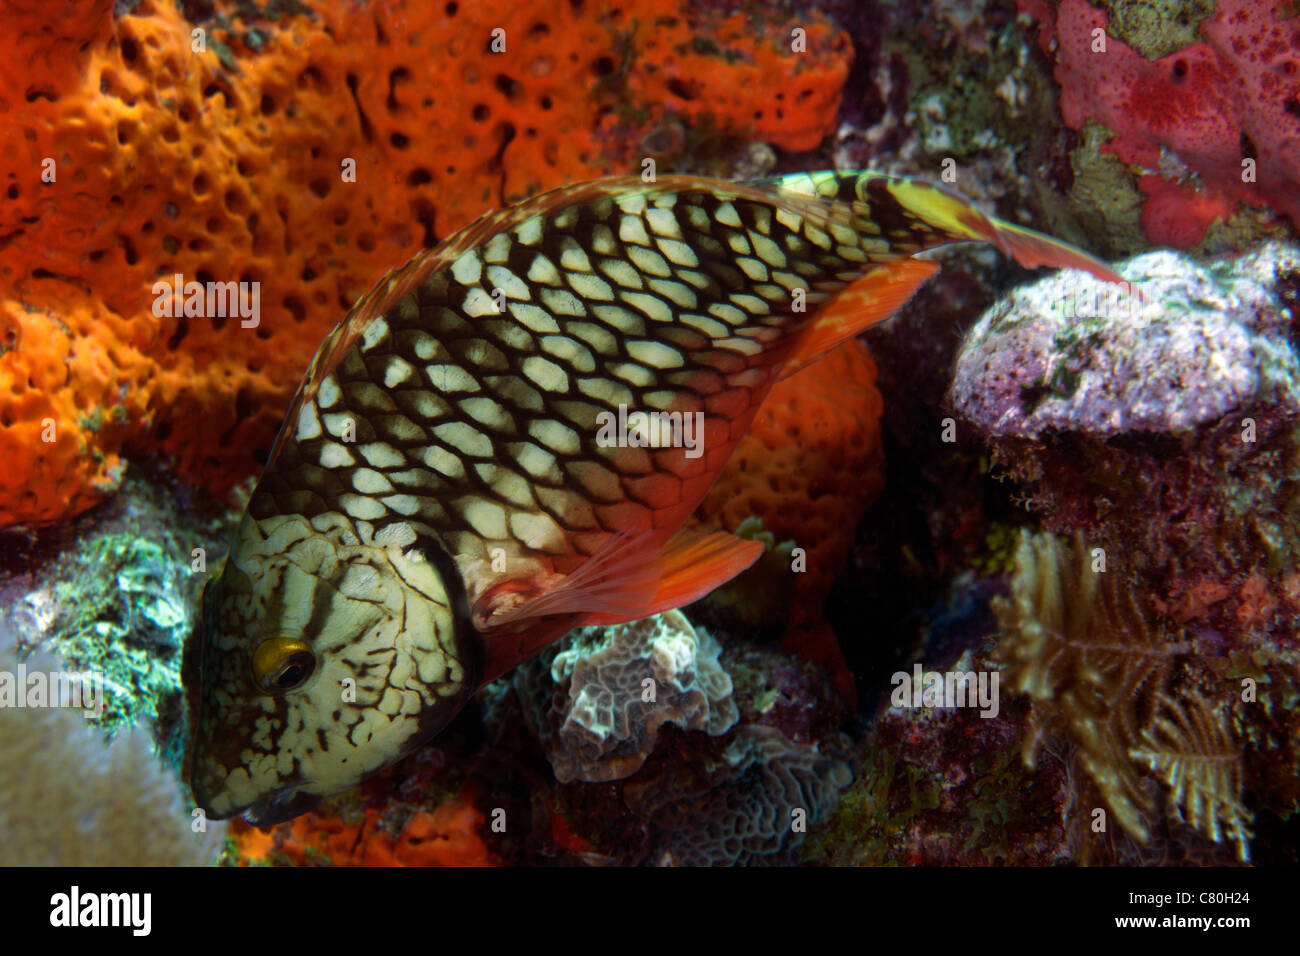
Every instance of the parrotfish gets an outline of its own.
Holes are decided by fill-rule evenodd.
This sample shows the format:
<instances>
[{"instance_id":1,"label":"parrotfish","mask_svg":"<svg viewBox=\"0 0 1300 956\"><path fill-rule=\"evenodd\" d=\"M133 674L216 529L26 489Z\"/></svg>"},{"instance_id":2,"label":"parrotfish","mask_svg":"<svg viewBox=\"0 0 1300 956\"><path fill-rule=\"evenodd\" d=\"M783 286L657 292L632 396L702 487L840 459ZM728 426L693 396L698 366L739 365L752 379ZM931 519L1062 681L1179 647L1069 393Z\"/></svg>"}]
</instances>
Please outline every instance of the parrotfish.
<instances>
[{"instance_id":1,"label":"parrotfish","mask_svg":"<svg viewBox=\"0 0 1300 956\"><path fill-rule=\"evenodd\" d=\"M201 618L185 652L191 713L190 781L196 804L214 819L239 814L263 827L291 818L412 752L442 730L478 689L578 626L630 621L693 602L745 569L761 554L761 543L682 527L721 471L774 383L897 310L939 266L914 254L956 241L988 241L1026 266L1074 267L1116 281L1106 265L1045 235L989 217L964 199L933 185L869 172L814 172L740 184L688 176L614 178L560 188L488 215L384 277L327 336L304 375L221 568L205 588Z\"/></svg>"}]
</instances>

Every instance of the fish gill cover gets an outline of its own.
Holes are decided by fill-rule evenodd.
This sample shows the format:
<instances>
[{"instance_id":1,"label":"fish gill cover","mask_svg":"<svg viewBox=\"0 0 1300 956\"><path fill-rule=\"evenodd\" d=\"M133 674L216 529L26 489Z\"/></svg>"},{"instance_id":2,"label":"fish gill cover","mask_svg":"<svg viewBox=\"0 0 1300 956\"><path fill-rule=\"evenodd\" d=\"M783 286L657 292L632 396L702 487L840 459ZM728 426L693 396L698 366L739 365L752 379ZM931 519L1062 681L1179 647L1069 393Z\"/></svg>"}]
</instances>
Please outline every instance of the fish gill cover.
<instances>
[{"instance_id":1,"label":"fish gill cover","mask_svg":"<svg viewBox=\"0 0 1300 956\"><path fill-rule=\"evenodd\" d=\"M1296 340L1300 12L1290 0L932 0L433 2L3 0L0 86L0 493L0 739L22 739L1 753L0 862L78 862L73 840L111 827L97 862L198 862L232 865L1295 864L1300 546ZM27 774L82 774L131 777L121 792L22 785ZM57 713L58 689L99 715Z\"/></svg>"}]
</instances>

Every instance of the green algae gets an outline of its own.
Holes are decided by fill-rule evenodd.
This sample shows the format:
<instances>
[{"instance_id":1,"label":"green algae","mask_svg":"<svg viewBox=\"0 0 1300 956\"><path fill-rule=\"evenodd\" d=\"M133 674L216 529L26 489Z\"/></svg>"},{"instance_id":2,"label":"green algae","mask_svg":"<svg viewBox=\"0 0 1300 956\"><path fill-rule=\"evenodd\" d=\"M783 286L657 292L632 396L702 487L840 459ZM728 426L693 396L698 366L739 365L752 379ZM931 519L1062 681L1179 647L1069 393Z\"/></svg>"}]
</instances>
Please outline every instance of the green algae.
<instances>
[{"instance_id":1,"label":"green algae","mask_svg":"<svg viewBox=\"0 0 1300 956\"><path fill-rule=\"evenodd\" d=\"M1120 258L1144 251L1150 247L1140 222L1143 198L1125 164L1113 154L1101 149L1115 135L1101 124L1088 119L1080 131L1080 141L1070 156L1074 179L1068 193L1069 204L1079 225L1089 237L1092 250L1108 258Z\"/></svg>"},{"instance_id":2,"label":"green algae","mask_svg":"<svg viewBox=\"0 0 1300 956\"><path fill-rule=\"evenodd\" d=\"M911 27L887 35L881 51L884 57L899 56L905 63L914 88L909 101L920 141L928 154L967 162L1000 148L1019 153L1033 144L1038 132L1034 123L1025 121L1024 115L1039 98L1040 91L1046 88L1028 57L1022 30L1013 21L990 34L983 50L953 38L941 44L919 45Z\"/></svg>"},{"instance_id":3,"label":"green algae","mask_svg":"<svg viewBox=\"0 0 1300 956\"><path fill-rule=\"evenodd\" d=\"M1242 206L1226 220L1218 219L1209 226L1202 241L1188 253L1195 257L1209 257L1251 248L1271 240L1286 240L1291 234L1285 222L1279 219L1267 208Z\"/></svg>"},{"instance_id":4,"label":"green algae","mask_svg":"<svg viewBox=\"0 0 1300 956\"><path fill-rule=\"evenodd\" d=\"M28 592L27 605L48 605L50 611L36 620L22 613L0 614L20 647L41 644L58 657L67 669L102 677L105 709L96 725L110 736L127 727L140 725L152 732L162 758L176 769L182 764L187 729L181 677L182 649L195 621L200 590L207 579L206 555L214 568L232 516L215 509L182 508L173 489L125 467L119 490L108 502L59 532L54 547L34 554L20 587ZM196 547L206 561L194 561Z\"/></svg>"},{"instance_id":5,"label":"green algae","mask_svg":"<svg viewBox=\"0 0 1300 956\"><path fill-rule=\"evenodd\" d=\"M1099 0L1099 5L1109 13L1107 32L1124 43L1149 60L1155 60L1179 51L1202 40L1199 30L1201 22L1214 14L1214 0Z\"/></svg>"},{"instance_id":6,"label":"green algae","mask_svg":"<svg viewBox=\"0 0 1300 956\"><path fill-rule=\"evenodd\" d=\"M60 611L49 637L65 660L75 668L103 675L108 706L102 719L110 733L141 720L155 721L159 700L180 688L180 649L191 620L183 591L176 587L174 564L159 543L129 534L108 534L88 539L60 562L53 591Z\"/></svg>"},{"instance_id":7,"label":"green algae","mask_svg":"<svg viewBox=\"0 0 1300 956\"><path fill-rule=\"evenodd\" d=\"M804 861L826 862L835 865L906 865L906 833L922 813L935 810L940 806L941 786L928 779L925 771L913 764L900 765L888 748L872 746L865 750L856 782L841 795L839 804L826 824L811 831L804 845Z\"/></svg>"}]
</instances>

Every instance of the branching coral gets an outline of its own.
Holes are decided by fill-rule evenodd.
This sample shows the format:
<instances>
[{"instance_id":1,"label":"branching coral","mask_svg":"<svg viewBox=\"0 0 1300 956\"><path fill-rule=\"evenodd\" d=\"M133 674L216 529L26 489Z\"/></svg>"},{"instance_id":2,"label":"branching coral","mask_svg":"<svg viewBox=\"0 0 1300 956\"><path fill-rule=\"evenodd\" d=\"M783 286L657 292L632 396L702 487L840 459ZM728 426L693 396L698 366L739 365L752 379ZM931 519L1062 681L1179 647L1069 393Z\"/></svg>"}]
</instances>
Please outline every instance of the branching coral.
<instances>
[{"instance_id":1,"label":"branching coral","mask_svg":"<svg viewBox=\"0 0 1300 956\"><path fill-rule=\"evenodd\" d=\"M56 19L36 3L11 4L0 49L0 107L13 147L0 156L0 248L0 454L21 466L0 477L0 524L51 522L84 509L115 484L119 453L159 450L174 458L183 477L217 490L251 473L276 432L287 399L323 335L383 273L493 207L554 185L635 167L638 136L672 110L687 118L711 110L718 129L803 149L831 130L852 53L846 37L819 17L802 23L806 55L791 46L791 23L691 13L681 0L615 0L599 5L500 2L423 4L408 0L276 6L274 14L231 0L214 3L216 15L193 24L170 2L143 0L126 8L95 0L79 0ZM258 285L257 316L180 309L181 299L154 287L179 275L184 282L240 282Z\"/></svg>"},{"instance_id":2,"label":"branching coral","mask_svg":"<svg viewBox=\"0 0 1300 956\"><path fill-rule=\"evenodd\" d=\"M1249 813L1242 804L1241 750L1232 739L1223 720L1192 691L1176 697L1175 667L1191 646L1170 640L1154 623L1120 570L1101 571L1079 537L1070 548L1051 535L1032 536L1025 532L1018 556L1012 596L995 604L1004 632L1000 650L1012 689L1031 698L1030 735L1025 741L1024 759L1031 768L1044 738L1066 738L1077 750L1082 766L1124 831L1141 844L1148 843L1157 802L1141 768L1154 769L1169 788L1168 806L1182 808L1186 821L1217 844L1226 834L1243 860L1247 855Z\"/></svg>"}]
</instances>

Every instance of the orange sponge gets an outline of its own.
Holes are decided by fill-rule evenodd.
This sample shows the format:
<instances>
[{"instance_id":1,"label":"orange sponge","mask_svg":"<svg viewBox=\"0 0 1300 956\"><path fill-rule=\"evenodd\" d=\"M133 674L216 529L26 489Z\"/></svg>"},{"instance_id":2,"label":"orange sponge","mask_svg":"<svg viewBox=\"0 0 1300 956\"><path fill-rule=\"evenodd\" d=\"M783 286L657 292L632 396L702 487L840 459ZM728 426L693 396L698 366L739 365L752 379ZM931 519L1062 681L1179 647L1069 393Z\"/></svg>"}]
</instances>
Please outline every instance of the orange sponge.
<instances>
[{"instance_id":1,"label":"orange sponge","mask_svg":"<svg viewBox=\"0 0 1300 956\"><path fill-rule=\"evenodd\" d=\"M382 810L369 809L359 824L349 826L337 817L306 814L268 834L242 823L232 827L241 857L252 862L273 858L277 852L298 865L327 862L344 866L491 866L499 864L479 836L485 819L470 800L458 797L445 800L432 811L418 810L406 820L396 838L378 825Z\"/></svg>"},{"instance_id":2,"label":"orange sponge","mask_svg":"<svg viewBox=\"0 0 1300 956\"><path fill-rule=\"evenodd\" d=\"M699 520L733 531L749 516L758 517L778 542L791 538L804 553L803 571L795 571L790 620L785 646L827 667L842 692L851 696L852 680L822 609L835 579L848 557L858 524L869 505L884 487L884 463L880 424L883 402L875 384L876 368L865 345L853 339L774 387L720 478L697 511Z\"/></svg>"},{"instance_id":3,"label":"orange sponge","mask_svg":"<svg viewBox=\"0 0 1300 956\"><path fill-rule=\"evenodd\" d=\"M115 487L122 468L116 453L143 411L143 397L148 394L147 366L132 343L131 325L95 298L69 285L50 281L40 299L28 304L0 295L0 457L7 465L0 469L0 527L18 522L43 523L86 509Z\"/></svg>"},{"instance_id":4,"label":"orange sponge","mask_svg":"<svg viewBox=\"0 0 1300 956\"><path fill-rule=\"evenodd\" d=\"M705 23L686 0L622 0L565 5L531 0L321 2L269 20L235 0L216 0L216 16L197 28L168 0L141 0L119 16L110 0L69 0L56 15L34 0L10 0L0 38L0 108L7 146L0 154L0 333L0 455L41 487L0 486L0 524L50 522L83 509L111 482L117 452L163 451L186 478L218 492L256 470L279 425L287 402L322 337L384 272L493 208L544 188L639 167L634 144L671 109L691 117L711 112L722 130L804 149L832 130L852 52L844 34L819 19L793 25L734 16ZM186 281L258 283L260 312L256 326L231 317L157 314L155 284L178 275ZM58 425L56 442L32 442L32 428L50 416Z\"/></svg>"}]
</instances>

